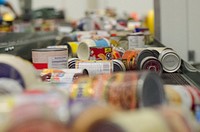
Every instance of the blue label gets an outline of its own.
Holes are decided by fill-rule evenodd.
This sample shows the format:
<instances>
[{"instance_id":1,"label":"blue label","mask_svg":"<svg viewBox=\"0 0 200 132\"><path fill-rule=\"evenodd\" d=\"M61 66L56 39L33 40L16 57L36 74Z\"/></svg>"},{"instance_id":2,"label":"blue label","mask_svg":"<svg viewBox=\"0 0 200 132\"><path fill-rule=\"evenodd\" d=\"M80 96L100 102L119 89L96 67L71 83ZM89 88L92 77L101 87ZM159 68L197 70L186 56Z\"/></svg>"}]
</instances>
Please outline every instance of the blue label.
<instances>
[{"instance_id":1,"label":"blue label","mask_svg":"<svg viewBox=\"0 0 200 132\"><path fill-rule=\"evenodd\" d=\"M9 65L4 63L0 63L0 78L7 78L15 80L24 88L25 88L25 83L23 78L19 72L13 67Z\"/></svg>"},{"instance_id":2,"label":"blue label","mask_svg":"<svg viewBox=\"0 0 200 132\"><path fill-rule=\"evenodd\" d=\"M104 39L100 39L100 40L95 41L97 47L109 47L109 43Z\"/></svg>"}]
</instances>

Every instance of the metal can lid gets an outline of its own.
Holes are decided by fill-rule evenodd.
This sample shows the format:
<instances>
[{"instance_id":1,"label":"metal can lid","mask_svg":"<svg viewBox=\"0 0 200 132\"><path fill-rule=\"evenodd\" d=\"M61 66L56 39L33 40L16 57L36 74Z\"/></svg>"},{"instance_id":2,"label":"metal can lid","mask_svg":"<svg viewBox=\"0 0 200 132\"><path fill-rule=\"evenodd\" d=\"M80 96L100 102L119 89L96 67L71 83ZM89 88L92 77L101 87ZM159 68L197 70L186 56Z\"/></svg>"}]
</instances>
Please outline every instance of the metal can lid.
<instances>
[{"instance_id":1,"label":"metal can lid","mask_svg":"<svg viewBox=\"0 0 200 132\"><path fill-rule=\"evenodd\" d=\"M141 107L145 107L161 105L166 103L166 101L164 89L163 84L160 77L156 73L152 72L146 72L142 73L138 81L137 93L139 102L139 106Z\"/></svg>"},{"instance_id":2,"label":"metal can lid","mask_svg":"<svg viewBox=\"0 0 200 132\"><path fill-rule=\"evenodd\" d=\"M150 56L149 57L145 57L140 64L140 70L148 70L153 71L159 74L160 76L162 73L163 69L162 65L158 59L154 57Z\"/></svg>"},{"instance_id":3,"label":"metal can lid","mask_svg":"<svg viewBox=\"0 0 200 132\"><path fill-rule=\"evenodd\" d=\"M163 66L163 70L170 73L176 72L178 69L179 71L179 69L181 65L181 59L174 51L170 50L165 50L160 54L159 59Z\"/></svg>"},{"instance_id":4,"label":"metal can lid","mask_svg":"<svg viewBox=\"0 0 200 132\"><path fill-rule=\"evenodd\" d=\"M126 71L125 65L124 65L122 61L118 60L113 60L113 71L115 72Z\"/></svg>"},{"instance_id":5,"label":"metal can lid","mask_svg":"<svg viewBox=\"0 0 200 132\"><path fill-rule=\"evenodd\" d=\"M158 58L160 54L158 51L153 49L152 51L154 55L154 57Z\"/></svg>"},{"instance_id":6,"label":"metal can lid","mask_svg":"<svg viewBox=\"0 0 200 132\"><path fill-rule=\"evenodd\" d=\"M146 50L142 50L136 58L137 68L138 69L140 69L140 65L142 61L145 57L154 56L154 54L151 50L145 49Z\"/></svg>"}]
</instances>

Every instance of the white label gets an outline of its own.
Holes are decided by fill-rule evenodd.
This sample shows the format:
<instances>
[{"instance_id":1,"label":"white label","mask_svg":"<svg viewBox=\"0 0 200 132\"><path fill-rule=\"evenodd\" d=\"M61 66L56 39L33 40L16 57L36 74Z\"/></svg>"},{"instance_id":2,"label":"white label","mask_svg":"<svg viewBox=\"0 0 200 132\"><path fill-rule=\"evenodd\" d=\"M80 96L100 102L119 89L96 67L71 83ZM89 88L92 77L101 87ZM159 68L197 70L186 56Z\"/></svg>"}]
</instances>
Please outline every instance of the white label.
<instances>
[{"instance_id":1,"label":"white label","mask_svg":"<svg viewBox=\"0 0 200 132\"><path fill-rule=\"evenodd\" d=\"M48 68L56 68L54 69L58 68L57 69L67 68L67 57L65 56L58 56L54 57L48 57Z\"/></svg>"},{"instance_id":2,"label":"white label","mask_svg":"<svg viewBox=\"0 0 200 132\"><path fill-rule=\"evenodd\" d=\"M78 61L76 64L76 68L79 69L87 69L89 73L90 76L92 76L100 74L110 74L113 70L113 66L112 61Z\"/></svg>"},{"instance_id":3,"label":"white label","mask_svg":"<svg viewBox=\"0 0 200 132\"><path fill-rule=\"evenodd\" d=\"M145 39L144 41L145 37L143 36L128 36L129 48L129 49L140 48L144 47L145 43Z\"/></svg>"},{"instance_id":4,"label":"white label","mask_svg":"<svg viewBox=\"0 0 200 132\"><path fill-rule=\"evenodd\" d=\"M63 83L72 84L74 76L75 73L68 73L64 71L62 72L52 73L51 80L51 82L56 83Z\"/></svg>"}]
</instances>

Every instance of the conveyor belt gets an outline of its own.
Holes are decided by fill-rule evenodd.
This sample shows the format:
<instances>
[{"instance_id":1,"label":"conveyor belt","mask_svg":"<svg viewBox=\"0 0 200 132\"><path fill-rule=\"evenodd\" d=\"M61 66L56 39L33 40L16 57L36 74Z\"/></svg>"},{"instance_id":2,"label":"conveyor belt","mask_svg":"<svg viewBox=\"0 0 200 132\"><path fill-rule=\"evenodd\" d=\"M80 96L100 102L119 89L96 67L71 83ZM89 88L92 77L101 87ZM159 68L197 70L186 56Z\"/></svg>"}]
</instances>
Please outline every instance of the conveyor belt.
<instances>
[{"instance_id":1,"label":"conveyor belt","mask_svg":"<svg viewBox=\"0 0 200 132\"><path fill-rule=\"evenodd\" d=\"M164 84L168 84L179 85L190 85L190 83L179 73L163 73L165 74L161 74L163 75L161 76L164 82Z\"/></svg>"}]
</instances>

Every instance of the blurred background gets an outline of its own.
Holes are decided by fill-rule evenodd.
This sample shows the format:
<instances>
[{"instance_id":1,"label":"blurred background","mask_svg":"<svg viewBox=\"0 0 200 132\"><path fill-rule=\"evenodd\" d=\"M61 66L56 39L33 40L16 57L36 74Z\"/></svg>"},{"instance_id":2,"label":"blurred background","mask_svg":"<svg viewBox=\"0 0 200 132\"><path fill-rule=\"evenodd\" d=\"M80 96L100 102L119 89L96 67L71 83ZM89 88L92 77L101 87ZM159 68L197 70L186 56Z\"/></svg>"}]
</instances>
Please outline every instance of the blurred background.
<instances>
[{"instance_id":1,"label":"blurred background","mask_svg":"<svg viewBox=\"0 0 200 132\"><path fill-rule=\"evenodd\" d=\"M64 20L69 22L76 21L85 16L85 12L89 10L98 10L99 13L102 14L109 8L113 10L117 14L117 18L125 18L128 16L134 16L140 20L144 20L148 16L154 21L154 17L151 12L155 11L155 28L153 21L151 24L151 29L153 35L155 29L155 38L156 38L167 46L174 48L183 59L194 65L198 67L200 60L199 46L200 38L198 36L200 28L199 24L200 20L199 18L200 14L198 11L198 6L200 3L198 0L193 1L191 0L183 0L185 1L178 0L176 1L170 0L169 3L163 0L122 0L61 0L50 1L46 0L8 0L19 15L25 17L25 19L29 19L31 11L35 11L35 18L42 17L39 9L52 7L48 10L53 12L55 16L55 12L52 9L56 10L57 17L65 18ZM7 12L11 13L9 9L1 5L0 9L1 13L5 14ZM43 14L45 14L43 9Z\"/></svg>"},{"instance_id":2,"label":"blurred background","mask_svg":"<svg viewBox=\"0 0 200 132\"><path fill-rule=\"evenodd\" d=\"M137 12L140 16L145 16L149 10L153 9L153 0L127 0L123 1L119 0L76 0L57 0L53 1L45 0L27 0L30 5L32 2L32 8L33 10L45 7L52 7L58 10L64 10L65 15L66 19L78 19L84 16L84 12L88 9L103 9L109 7L114 8L117 12L119 15L123 15L123 13ZM22 10L20 8L20 2L25 0L8 0L14 7L19 14L23 13L22 12ZM1 7L4 8L0 10L6 10L6 8Z\"/></svg>"}]
</instances>

